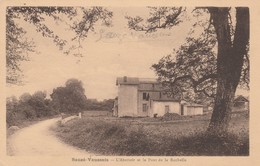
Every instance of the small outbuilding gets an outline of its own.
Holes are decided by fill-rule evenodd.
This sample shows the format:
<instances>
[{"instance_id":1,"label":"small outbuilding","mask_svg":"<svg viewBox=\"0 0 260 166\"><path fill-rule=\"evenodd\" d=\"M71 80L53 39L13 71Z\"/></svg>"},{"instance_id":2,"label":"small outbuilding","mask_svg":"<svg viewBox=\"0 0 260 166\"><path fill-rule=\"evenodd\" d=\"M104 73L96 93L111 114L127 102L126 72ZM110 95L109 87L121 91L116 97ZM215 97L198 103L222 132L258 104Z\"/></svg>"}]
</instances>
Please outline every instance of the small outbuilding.
<instances>
[{"instance_id":1,"label":"small outbuilding","mask_svg":"<svg viewBox=\"0 0 260 166\"><path fill-rule=\"evenodd\" d=\"M189 116L196 115L202 115L203 113L203 105L197 104L187 104L187 103L183 105L183 114L180 115L184 115Z\"/></svg>"},{"instance_id":2,"label":"small outbuilding","mask_svg":"<svg viewBox=\"0 0 260 166\"><path fill-rule=\"evenodd\" d=\"M162 116L167 113L175 113L180 114L180 102L175 100L152 100L152 113L154 117L155 115L159 117Z\"/></svg>"},{"instance_id":3,"label":"small outbuilding","mask_svg":"<svg viewBox=\"0 0 260 166\"><path fill-rule=\"evenodd\" d=\"M234 99L233 103L234 105L233 106L238 109L248 110L249 108L249 100L245 97L241 95L240 95Z\"/></svg>"}]
</instances>

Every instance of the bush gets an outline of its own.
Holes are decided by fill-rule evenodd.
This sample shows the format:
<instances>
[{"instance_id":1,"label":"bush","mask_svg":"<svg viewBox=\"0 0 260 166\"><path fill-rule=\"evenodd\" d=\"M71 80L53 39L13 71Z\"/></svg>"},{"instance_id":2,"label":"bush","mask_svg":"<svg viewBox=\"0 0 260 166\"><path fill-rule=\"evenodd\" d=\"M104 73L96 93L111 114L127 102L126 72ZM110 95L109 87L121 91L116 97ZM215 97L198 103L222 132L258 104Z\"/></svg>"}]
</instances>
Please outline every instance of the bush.
<instances>
[{"instance_id":1,"label":"bush","mask_svg":"<svg viewBox=\"0 0 260 166\"><path fill-rule=\"evenodd\" d=\"M26 121L30 121L52 116L56 115L59 112L56 112L52 107L50 99L46 99L46 93L44 92L38 91L31 95L29 93L25 93L20 96L19 101L15 96L7 98L6 103L6 119L7 127L15 125L19 125L23 123L26 123Z\"/></svg>"}]
</instances>

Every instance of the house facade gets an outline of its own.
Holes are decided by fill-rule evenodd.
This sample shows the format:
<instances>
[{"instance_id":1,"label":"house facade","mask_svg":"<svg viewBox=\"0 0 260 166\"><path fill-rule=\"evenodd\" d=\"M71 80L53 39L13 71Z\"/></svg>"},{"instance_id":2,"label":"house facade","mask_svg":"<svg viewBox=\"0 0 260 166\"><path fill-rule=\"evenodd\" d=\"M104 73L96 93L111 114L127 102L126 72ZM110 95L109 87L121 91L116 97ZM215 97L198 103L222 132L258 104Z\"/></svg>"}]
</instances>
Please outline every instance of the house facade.
<instances>
[{"instance_id":1,"label":"house facade","mask_svg":"<svg viewBox=\"0 0 260 166\"><path fill-rule=\"evenodd\" d=\"M118 95L115 101L113 112L113 116L124 117L128 116L133 117L147 117L162 116L166 113L176 113L182 115L192 115L203 114L203 109L202 105L198 105L195 107L183 101L174 99L168 96L163 92L163 88L161 84L154 79L141 78L133 77L123 77L118 77L116 81L116 85L118 86Z\"/></svg>"}]
</instances>

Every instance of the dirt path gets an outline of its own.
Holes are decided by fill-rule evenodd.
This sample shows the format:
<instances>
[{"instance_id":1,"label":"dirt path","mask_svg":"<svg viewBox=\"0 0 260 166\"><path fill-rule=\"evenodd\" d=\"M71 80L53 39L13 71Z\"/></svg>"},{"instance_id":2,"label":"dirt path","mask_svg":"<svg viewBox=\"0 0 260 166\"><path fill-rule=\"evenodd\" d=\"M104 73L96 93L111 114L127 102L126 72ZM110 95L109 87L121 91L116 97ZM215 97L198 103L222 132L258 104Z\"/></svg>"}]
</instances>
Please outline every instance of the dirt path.
<instances>
[{"instance_id":1,"label":"dirt path","mask_svg":"<svg viewBox=\"0 0 260 166\"><path fill-rule=\"evenodd\" d=\"M28 127L24 128L12 135L9 139L11 151L10 155L19 156L45 155L57 156L64 155L68 155L72 156L77 155L94 155L92 154L87 152L68 145L63 143L57 138L54 135L50 129L50 127L56 123L56 122L60 119L56 118L55 119L51 119L43 121Z\"/></svg>"}]
</instances>

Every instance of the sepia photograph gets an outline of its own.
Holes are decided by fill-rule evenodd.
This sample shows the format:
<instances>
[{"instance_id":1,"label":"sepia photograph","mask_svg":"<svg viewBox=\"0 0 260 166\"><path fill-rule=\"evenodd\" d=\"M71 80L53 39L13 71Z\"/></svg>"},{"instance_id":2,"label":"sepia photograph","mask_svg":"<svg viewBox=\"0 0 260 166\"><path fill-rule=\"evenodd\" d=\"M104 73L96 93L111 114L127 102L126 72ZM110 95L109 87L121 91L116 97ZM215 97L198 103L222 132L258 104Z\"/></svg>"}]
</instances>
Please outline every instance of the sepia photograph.
<instances>
[{"instance_id":1,"label":"sepia photograph","mask_svg":"<svg viewBox=\"0 0 260 166\"><path fill-rule=\"evenodd\" d=\"M5 6L5 114L6 157L38 157L50 156L54 157L71 156L70 162L122 162L139 161L137 157L179 157L170 159L180 162L186 161L185 157L235 157L251 157L251 127L249 131L251 117L250 72L250 32L251 8L247 6L204 6L154 5L135 6L101 5L49 5L30 6L25 4ZM143 161L159 162L160 158L143 159Z\"/></svg>"}]
</instances>

